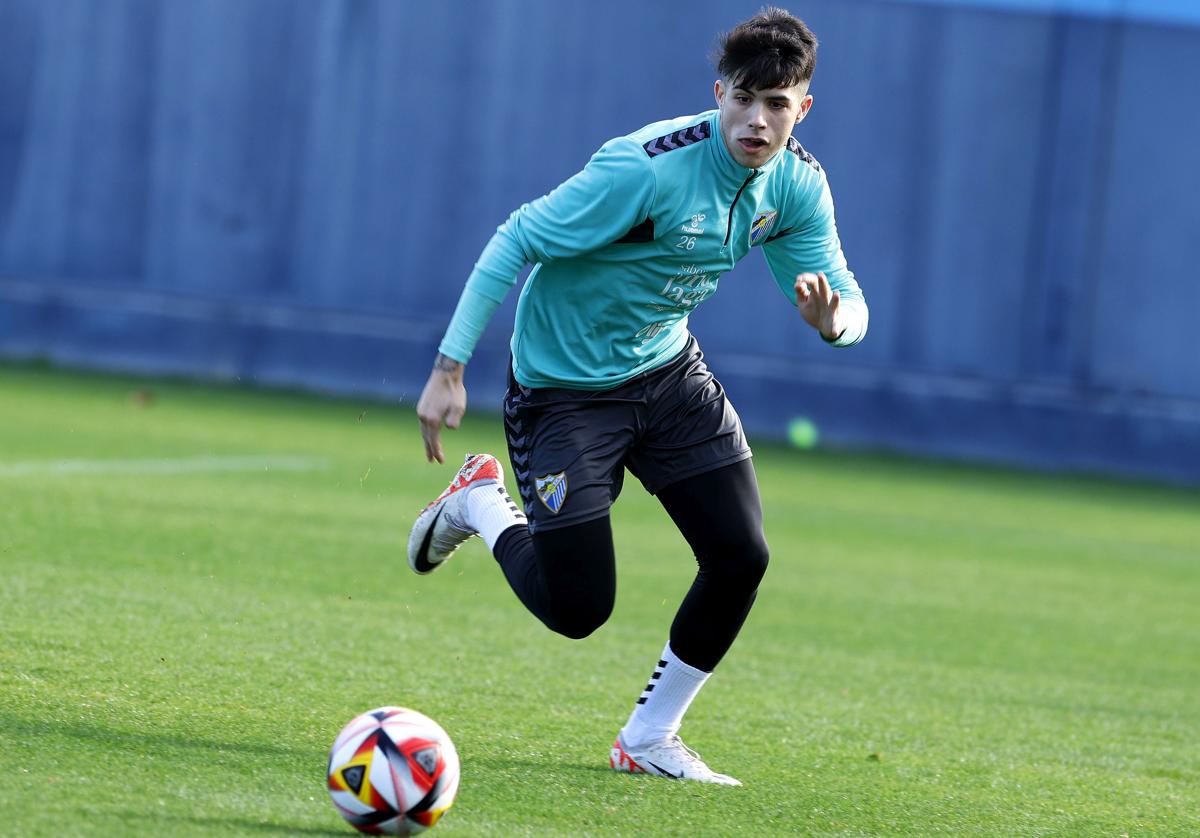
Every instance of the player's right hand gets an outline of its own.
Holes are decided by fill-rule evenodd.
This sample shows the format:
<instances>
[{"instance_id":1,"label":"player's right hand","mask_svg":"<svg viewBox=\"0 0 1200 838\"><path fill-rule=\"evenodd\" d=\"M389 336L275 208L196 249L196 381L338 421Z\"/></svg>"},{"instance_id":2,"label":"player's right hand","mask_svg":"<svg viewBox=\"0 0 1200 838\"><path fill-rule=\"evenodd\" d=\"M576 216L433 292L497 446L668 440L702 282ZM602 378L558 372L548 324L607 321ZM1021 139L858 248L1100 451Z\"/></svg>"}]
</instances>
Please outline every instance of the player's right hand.
<instances>
[{"instance_id":1,"label":"player's right hand","mask_svg":"<svg viewBox=\"0 0 1200 838\"><path fill-rule=\"evenodd\" d=\"M442 424L451 429L458 429L466 409L467 397L463 377L464 366L440 355L417 404L417 415L420 423L427 461L445 463L445 458L440 438L440 432Z\"/></svg>"},{"instance_id":2,"label":"player's right hand","mask_svg":"<svg viewBox=\"0 0 1200 838\"><path fill-rule=\"evenodd\" d=\"M796 277L794 288L798 307L804 320L821 334L826 341L834 341L843 333L845 328L840 317L840 293L833 290L824 272L802 273Z\"/></svg>"}]
</instances>

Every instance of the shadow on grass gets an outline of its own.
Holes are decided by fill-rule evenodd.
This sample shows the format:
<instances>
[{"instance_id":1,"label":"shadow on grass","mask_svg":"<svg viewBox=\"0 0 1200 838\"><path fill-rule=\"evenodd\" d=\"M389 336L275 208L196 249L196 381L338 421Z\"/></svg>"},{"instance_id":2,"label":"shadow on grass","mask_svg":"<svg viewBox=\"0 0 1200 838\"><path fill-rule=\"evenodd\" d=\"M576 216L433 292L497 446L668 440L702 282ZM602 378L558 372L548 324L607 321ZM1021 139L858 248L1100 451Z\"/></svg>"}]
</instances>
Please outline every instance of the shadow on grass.
<instances>
[{"instance_id":1,"label":"shadow on grass","mask_svg":"<svg viewBox=\"0 0 1200 838\"><path fill-rule=\"evenodd\" d=\"M159 750L185 749L257 756L285 757L322 766L327 757L324 751L306 747L247 741L225 742L202 739L178 730L149 728L139 731L117 730L106 727L99 721L95 724L48 719L32 720L0 712L0 727L7 735L20 739L27 736L33 739L48 737L100 743L113 748L141 754Z\"/></svg>"}]
</instances>

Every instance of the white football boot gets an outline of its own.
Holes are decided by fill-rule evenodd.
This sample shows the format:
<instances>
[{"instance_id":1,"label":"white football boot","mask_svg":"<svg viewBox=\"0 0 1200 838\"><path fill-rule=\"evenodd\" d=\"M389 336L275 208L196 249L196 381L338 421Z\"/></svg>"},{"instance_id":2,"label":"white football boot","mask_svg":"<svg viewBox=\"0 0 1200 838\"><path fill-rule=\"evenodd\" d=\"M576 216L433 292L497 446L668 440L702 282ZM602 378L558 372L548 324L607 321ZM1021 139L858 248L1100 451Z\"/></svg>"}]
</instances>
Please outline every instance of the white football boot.
<instances>
[{"instance_id":1,"label":"white football boot","mask_svg":"<svg viewBox=\"0 0 1200 838\"><path fill-rule=\"evenodd\" d=\"M503 484L503 469L498 460L490 454L467 455L462 467L445 490L419 514L412 528L408 543L408 561L413 571L422 575L430 573L444 563L458 547L477 533L468 522L466 503L467 490L485 484Z\"/></svg>"},{"instance_id":2,"label":"white football boot","mask_svg":"<svg viewBox=\"0 0 1200 838\"><path fill-rule=\"evenodd\" d=\"M617 771L637 774L641 773L673 779L684 779L730 786L741 786L742 782L729 776L712 771L703 761L696 752L686 746L676 734L666 739L634 748L626 748L619 734L611 749L610 764Z\"/></svg>"}]
</instances>

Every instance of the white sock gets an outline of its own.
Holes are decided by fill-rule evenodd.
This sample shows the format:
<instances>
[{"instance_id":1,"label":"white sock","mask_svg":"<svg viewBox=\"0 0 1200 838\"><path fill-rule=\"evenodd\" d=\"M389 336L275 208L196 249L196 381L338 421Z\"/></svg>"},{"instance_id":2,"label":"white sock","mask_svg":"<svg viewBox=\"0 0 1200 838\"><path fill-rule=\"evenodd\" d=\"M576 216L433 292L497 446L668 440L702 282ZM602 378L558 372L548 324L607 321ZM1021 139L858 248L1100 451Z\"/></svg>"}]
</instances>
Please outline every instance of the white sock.
<instances>
[{"instance_id":1,"label":"white sock","mask_svg":"<svg viewBox=\"0 0 1200 838\"><path fill-rule=\"evenodd\" d=\"M622 740L627 747L634 747L665 739L677 733L684 715L695 697L711 674L695 668L681 661L672 651L668 642L648 684L621 733Z\"/></svg>"},{"instance_id":2,"label":"white sock","mask_svg":"<svg viewBox=\"0 0 1200 838\"><path fill-rule=\"evenodd\" d=\"M504 531L515 525L527 525L527 518L502 484L492 483L484 483L470 488L465 499L469 523L485 541L489 550L494 549L495 544Z\"/></svg>"}]
</instances>

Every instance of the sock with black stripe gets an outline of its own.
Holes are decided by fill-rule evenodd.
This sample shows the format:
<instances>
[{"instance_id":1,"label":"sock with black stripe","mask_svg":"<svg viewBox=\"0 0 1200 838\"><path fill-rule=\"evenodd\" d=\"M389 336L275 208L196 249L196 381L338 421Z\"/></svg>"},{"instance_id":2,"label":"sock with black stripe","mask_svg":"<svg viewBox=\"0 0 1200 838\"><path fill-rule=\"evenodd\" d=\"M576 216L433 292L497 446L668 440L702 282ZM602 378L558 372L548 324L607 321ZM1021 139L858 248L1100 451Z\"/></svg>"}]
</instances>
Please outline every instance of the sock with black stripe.
<instances>
[{"instance_id":1,"label":"sock with black stripe","mask_svg":"<svg viewBox=\"0 0 1200 838\"><path fill-rule=\"evenodd\" d=\"M678 732L684 715L691 703L711 674L691 666L679 659L673 652L668 642L648 684L621 732L621 738L627 748L667 739Z\"/></svg>"},{"instance_id":2,"label":"sock with black stripe","mask_svg":"<svg viewBox=\"0 0 1200 838\"><path fill-rule=\"evenodd\" d=\"M508 493L503 484L489 482L472 487L466 497L467 512L469 523L480 535L486 543L489 550L493 550L502 533L515 525L527 526L527 517Z\"/></svg>"}]
</instances>

